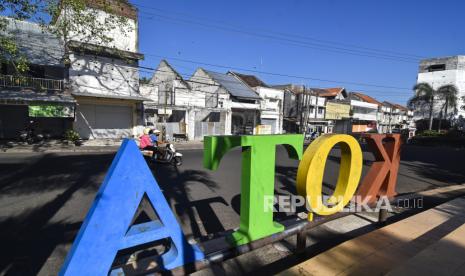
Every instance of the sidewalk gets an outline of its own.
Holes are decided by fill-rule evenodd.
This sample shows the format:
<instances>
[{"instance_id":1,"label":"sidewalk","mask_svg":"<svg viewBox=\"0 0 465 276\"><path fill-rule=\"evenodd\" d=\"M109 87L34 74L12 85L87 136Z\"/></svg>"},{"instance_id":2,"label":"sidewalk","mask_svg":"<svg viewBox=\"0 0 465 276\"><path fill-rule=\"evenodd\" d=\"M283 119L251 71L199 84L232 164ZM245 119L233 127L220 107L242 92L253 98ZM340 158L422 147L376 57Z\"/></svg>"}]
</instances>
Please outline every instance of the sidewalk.
<instances>
[{"instance_id":1,"label":"sidewalk","mask_svg":"<svg viewBox=\"0 0 465 276\"><path fill-rule=\"evenodd\" d=\"M292 267L277 275L407 275L462 275L465 271L465 260L462 256L465 252L465 215L461 212L465 206L465 197L460 197L415 215L343 243Z\"/></svg>"},{"instance_id":2,"label":"sidewalk","mask_svg":"<svg viewBox=\"0 0 465 276\"><path fill-rule=\"evenodd\" d=\"M41 153L66 152L116 152L119 148L121 143L121 139L96 139L86 141L80 146L76 146L73 144L67 144L60 140L54 140L46 141L29 145L25 143L20 143L12 142L0 144L0 152L15 153L34 153L32 152ZM184 142L175 142L173 143L177 150L186 150L203 149L203 141L186 141Z\"/></svg>"}]
</instances>

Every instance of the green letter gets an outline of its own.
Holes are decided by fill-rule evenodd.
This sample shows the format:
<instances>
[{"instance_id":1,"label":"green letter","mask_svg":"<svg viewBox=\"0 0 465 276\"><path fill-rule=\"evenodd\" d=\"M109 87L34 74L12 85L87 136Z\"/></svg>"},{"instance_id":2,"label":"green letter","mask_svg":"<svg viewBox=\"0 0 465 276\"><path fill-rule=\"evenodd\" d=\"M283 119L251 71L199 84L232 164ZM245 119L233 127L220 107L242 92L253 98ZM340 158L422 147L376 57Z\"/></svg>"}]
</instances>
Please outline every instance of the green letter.
<instances>
[{"instance_id":1,"label":"green letter","mask_svg":"<svg viewBox=\"0 0 465 276\"><path fill-rule=\"evenodd\" d=\"M297 135L230 136L208 136L204 137L204 166L209 169L216 170L220 161L224 154L234 147L241 146L242 150L241 200L240 209L240 229L232 234L232 242L236 245L241 245L280 232L284 230L284 226L273 221L273 212L269 208L265 209L265 197L274 197L275 161L275 151L276 145L282 144L286 147L289 157L300 160L303 148L303 135Z\"/></svg>"}]
</instances>

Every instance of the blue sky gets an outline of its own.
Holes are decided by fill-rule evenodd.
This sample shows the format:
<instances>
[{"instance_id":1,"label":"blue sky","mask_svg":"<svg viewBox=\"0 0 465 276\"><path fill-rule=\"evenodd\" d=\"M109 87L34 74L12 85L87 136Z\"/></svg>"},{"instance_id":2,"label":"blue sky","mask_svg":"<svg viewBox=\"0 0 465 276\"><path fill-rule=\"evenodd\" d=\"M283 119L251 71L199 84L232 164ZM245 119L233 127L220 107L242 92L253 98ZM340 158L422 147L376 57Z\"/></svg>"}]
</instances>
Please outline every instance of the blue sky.
<instances>
[{"instance_id":1,"label":"blue sky","mask_svg":"<svg viewBox=\"0 0 465 276\"><path fill-rule=\"evenodd\" d=\"M260 71L307 77L302 79L277 76L260 73L256 74L267 83L276 84L293 82L311 87L326 87L343 86L352 91L362 91L381 100L389 100L403 104L412 93L410 88L415 84L419 58L464 54L465 30L464 1L409 1L339 0L317 1L282 0L254 1L186 1L177 0L165 1L131 0L140 10L140 51L147 55L142 65L155 68L162 57L166 57L175 68L187 77L198 66L222 72L227 69L169 59L175 58ZM395 87L389 88L312 80L307 78L312 78ZM382 50L367 54L365 47ZM268 36L277 37L276 33L286 33L278 40ZM229 32L223 28L238 30Z\"/></svg>"}]
</instances>

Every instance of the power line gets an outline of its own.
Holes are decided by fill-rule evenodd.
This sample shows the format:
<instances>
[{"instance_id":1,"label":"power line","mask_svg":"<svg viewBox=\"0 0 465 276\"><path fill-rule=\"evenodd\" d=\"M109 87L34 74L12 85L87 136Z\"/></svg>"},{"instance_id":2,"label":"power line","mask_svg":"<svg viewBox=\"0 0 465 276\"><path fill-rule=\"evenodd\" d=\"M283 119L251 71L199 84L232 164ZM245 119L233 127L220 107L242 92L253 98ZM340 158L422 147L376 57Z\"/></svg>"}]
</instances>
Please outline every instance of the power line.
<instances>
[{"instance_id":1,"label":"power line","mask_svg":"<svg viewBox=\"0 0 465 276\"><path fill-rule=\"evenodd\" d=\"M337 41L325 40L317 38L288 33L278 32L261 28L255 30L260 30L271 33L287 37L291 37L314 41L331 45L339 45L343 46L363 49L369 51L384 53L388 53L397 55L401 56L419 58L426 58L426 57L418 55L408 53L404 53L395 51L376 48L372 48L353 44L343 43ZM170 10L166 10L158 8L135 4L135 6L142 8L158 11L170 14L177 14L191 18L196 18L200 20L204 20L210 22L216 22L224 25L231 26L231 22L222 21L218 20L214 20L211 18L203 18L192 14L186 13ZM235 27L243 29L250 29L250 27L235 25Z\"/></svg>"},{"instance_id":2,"label":"power line","mask_svg":"<svg viewBox=\"0 0 465 276\"><path fill-rule=\"evenodd\" d=\"M372 84L357 82L352 82L335 80L323 79L305 76L299 76L281 73L273 72L267 72L255 70L245 68L226 66L227 65L214 64L203 62L190 60L171 57L169 59L176 60L180 62L185 62L193 64L210 66L215 67L233 70L245 71L260 74L265 74L269 75L285 77L289 78L298 79L317 81L333 83L344 84L349 84L358 86L371 87L383 88L388 89L398 89L407 91L411 91L410 89L403 87L388 86L384 85ZM139 68L139 71L151 73L153 72L145 70L157 70L154 68L145 66L137 65L131 65L117 64L111 63L118 66L133 68ZM150 56L154 56L160 58L167 59L165 56L151 54L147 53L146 55ZM384 91L380 91L380 93L393 95L395 93ZM191 77L187 74L181 74L188 78ZM356 89L363 92L368 90L364 90ZM36 45L38 47L47 48L42 46ZM118 78L113 77L114 80ZM31 43L28 44L31 45Z\"/></svg>"},{"instance_id":3,"label":"power line","mask_svg":"<svg viewBox=\"0 0 465 276\"><path fill-rule=\"evenodd\" d=\"M189 63L226 69L244 71L259 74L263 74L290 78L308 80L326 82L333 83L348 84L361 86L382 88L393 89L410 90L409 88L392 86L381 85L365 83L358 82L342 81L326 79L317 78L305 76L301 76L281 73L256 70L238 67L222 65L220 64L215 64L197 61L172 57L168 57L147 53L144 55L155 56L164 59L170 59L179 61Z\"/></svg>"},{"instance_id":4,"label":"power line","mask_svg":"<svg viewBox=\"0 0 465 276\"><path fill-rule=\"evenodd\" d=\"M165 15L151 14L153 16L167 20L175 21L184 23L189 24L194 24L209 28L219 29L222 30L249 35L251 36L274 40L285 44L290 45L306 48L314 49L322 51L353 55L357 56L374 58L395 61L411 63L416 63L420 60L409 57L405 57L395 56L388 54L380 54L372 53L362 50L350 49L346 48L327 45L317 43L305 42L299 40L279 37L267 34L263 34L247 31L230 28L222 27L190 20L173 18ZM153 17L144 17L140 16L141 18L156 19ZM141 12L147 14L149 13Z\"/></svg>"}]
</instances>

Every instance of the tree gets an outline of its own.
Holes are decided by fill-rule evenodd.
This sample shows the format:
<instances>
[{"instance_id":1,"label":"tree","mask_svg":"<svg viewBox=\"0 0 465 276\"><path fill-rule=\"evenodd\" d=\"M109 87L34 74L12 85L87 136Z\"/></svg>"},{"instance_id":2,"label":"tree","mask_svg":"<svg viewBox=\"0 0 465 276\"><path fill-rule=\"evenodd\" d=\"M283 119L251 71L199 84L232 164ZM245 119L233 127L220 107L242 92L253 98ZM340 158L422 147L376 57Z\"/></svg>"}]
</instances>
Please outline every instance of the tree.
<instances>
[{"instance_id":1,"label":"tree","mask_svg":"<svg viewBox=\"0 0 465 276\"><path fill-rule=\"evenodd\" d=\"M144 76L140 78L139 81L140 84L149 84L151 79Z\"/></svg>"},{"instance_id":2,"label":"tree","mask_svg":"<svg viewBox=\"0 0 465 276\"><path fill-rule=\"evenodd\" d=\"M454 114L455 114L457 110L458 100L458 89L453 85L444 85L446 86L441 86L438 90L438 94L441 100L444 100L444 104L442 108L441 109L440 118L438 126L438 132L440 132L441 128L442 117L443 117L442 109L444 109L444 113L446 117L447 121L449 119L448 114L449 114L448 109L448 108L452 108L454 110Z\"/></svg>"},{"instance_id":3,"label":"tree","mask_svg":"<svg viewBox=\"0 0 465 276\"><path fill-rule=\"evenodd\" d=\"M16 73L21 73L25 72L28 68L27 61L25 57L19 53L18 47L12 37L4 33L6 29L8 22L5 17L0 16L0 65L4 63L8 63L12 65ZM34 5L29 2L31 1L19 0L2 0L0 3L0 14L5 15L5 14L10 17L21 20L25 20L31 18L35 12Z\"/></svg>"},{"instance_id":4,"label":"tree","mask_svg":"<svg viewBox=\"0 0 465 276\"><path fill-rule=\"evenodd\" d=\"M429 115L429 130L432 130L434 109L436 104L440 100L446 101L442 108L445 108L445 112L447 117L448 109L450 107L456 108L457 104L457 88L453 85L446 85L442 86L435 90L430 84L426 83L419 83L414 86L415 95L409 99L408 103L409 107L417 109L427 107ZM442 113L439 118L442 119Z\"/></svg>"},{"instance_id":5,"label":"tree","mask_svg":"<svg viewBox=\"0 0 465 276\"><path fill-rule=\"evenodd\" d=\"M419 83L414 86L413 90L415 91L415 95L408 100L408 106L417 109L420 107L427 106L429 114L429 130L432 130L433 118L433 114L435 102L435 99L437 91L432 88L428 83Z\"/></svg>"},{"instance_id":6,"label":"tree","mask_svg":"<svg viewBox=\"0 0 465 276\"><path fill-rule=\"evenodd\" d=\"M119 16L113 12L120 8L120 4L126 4L127 0L96 0L92 1L86 0L2 0L0 3L0 12L10 18L21 20L29 20L40 24L45 30L50 32L61 38L63 42L64 51L63 62L66 67L69 67L69 57L70 53L69 44L73 39L77 39L81 42L91 42L96 45L107 46L114 40L109 34L115 29L119 28L123 34L133 30L125 17ZM0 61L5 61L13 65L21 64L22 67L15 66L17 72L25 71L26 62L25 57L20 55L13 36L1 36L0 43ZM8 22L6 18L0 18L0 32L5 31ZM100 16L99 10L105 11L108 16L104 17ZM92 2L94 6L98 6L98 9L89 9L88 6Z\"/></svg>"}]
</instances>

